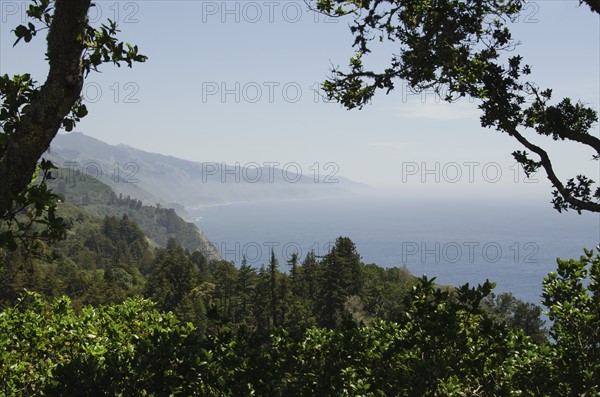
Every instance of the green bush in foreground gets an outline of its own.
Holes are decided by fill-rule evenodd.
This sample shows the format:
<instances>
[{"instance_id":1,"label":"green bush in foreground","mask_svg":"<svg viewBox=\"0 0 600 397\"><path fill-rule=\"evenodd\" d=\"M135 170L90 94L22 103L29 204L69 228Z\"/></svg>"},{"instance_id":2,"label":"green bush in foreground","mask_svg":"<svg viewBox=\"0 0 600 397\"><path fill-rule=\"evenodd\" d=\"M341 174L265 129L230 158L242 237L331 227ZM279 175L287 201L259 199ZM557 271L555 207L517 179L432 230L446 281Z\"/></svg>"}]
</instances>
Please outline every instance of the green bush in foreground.
<instances>
[{"instance_id":1,"label":"green bush in foreground","mask_svg":"<svg viewBox=\"0 0 600 397\"><path fill-rule=\"evenodd\" d=\"M159 312L153 308L154 304L146 300L128 300L121 304L96 307L86 306L78 315L74 312L70 299L62 298L46 304L38 294L26 293L17 305L0 313L0 379L0 392L3 396L60 395L142 395L151 390L153 394L169 390L180 360L176 355L190 330L190 326L179 324L173 314Z\"/></svg>"},{"instance_id":2,"label":"green bush in foreground","mask_svg":"<svg viewBox=\"0 0 600 397\"><path fill-rule=\"evenodd\" d=\"M523 333L494 318L482 303L494 287L489 281L475 288L461 287L454 292L438 288L432 280L422 277L407 297L405 314L398 322L375 321L369 326L359 326L349 320L334 329L314 328L293 332L279 329L269 334L242 333L201 334L190 325L180 323L173 314L160 312L147 300L127 300L123 304L84 308L81 313L75 313L67 297L47 303L34 293L25 294L16 306L0 313L0 393L5 396L53 395L160 396L174 395L225 396L255 395L260 396L594 396L600 393L600 358L598 278L600 274L600 256L588 251L579 260L559 261L558 273L552 273L544 280L544 297L552 322L551 341L538 343Z\"/></svg>"}]
</instances>

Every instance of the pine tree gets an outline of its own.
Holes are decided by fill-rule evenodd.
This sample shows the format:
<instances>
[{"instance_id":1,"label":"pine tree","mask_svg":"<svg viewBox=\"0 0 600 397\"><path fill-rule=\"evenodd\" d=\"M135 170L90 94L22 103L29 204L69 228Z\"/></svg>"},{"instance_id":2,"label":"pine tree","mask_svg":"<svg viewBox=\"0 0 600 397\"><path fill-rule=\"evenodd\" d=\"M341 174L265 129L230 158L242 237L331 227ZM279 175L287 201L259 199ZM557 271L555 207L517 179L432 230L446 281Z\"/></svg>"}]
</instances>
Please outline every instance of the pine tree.
<instances>
[{"instance_id":1,"label":"pine tree","mask_svg":"<svg viewBox=\"0 0 600 397\"><path fill-rule=\"evenodd\" d=\"M196 266L199 274L199 278L204 281L208 276L208 266L206 258L200 251L194 251L191 255L191 257L190 257L192 261Z\"/></svg>"},{"instance_id":2,"label":"pine tree","mask_svg":"<svg viewBox=\"0 0 600 397\"><path fill-rule=\"evenodd\" d=\"M186 256L182 247L176 243L174 239L169 239L166 249L157 256L159 261L154 272L149 276L145 294L156 302L161 310L170 311L174 311L185 295L191 292L196 283L196 274L194 270L194 266L190 259Z\"/></svg>"},{"instance_id":3,"label":"pine tree","mask_svg":"<svg viewBox=\"0 0 600 397\"><path fill-rule=\"evenodd\" d=\"M271 323L270 304L271 300L270 291L270 277L269 273L265 268L263 264L258 272L257 282L253 298L253 311L257 330L259 334L271 331Z\"/></svg>"},{"instance_id":4,"label":"pine tree","mask_svg":"<svg viewBox=\"0 0 600 397\"><path fill-rule=\"evenodd\" d=\"M270 289L270 298L271 296L270 305L270 312L272 320L272 323L275 327L278 323L278 316L277 312L278 302L277 279L278 271L278 261L275 256L274 252L272 249L269 265Z\"/></svg>"},{"instance_id":5,"label":"pine tree","mask_svg":"<svg viewBox=\"0 0 600 397\"><path fill-rule=\"evenodd\" d=\"M298 276L297 289L298 291L296 295L302 304L305 313L309 313L313 316L320 311L320 305L319 300L321 297L321 290L323 274L323 265L318 261L314 251L310 251L305 258L298 270L299 278ZM313 322L311 319L310 321L311 325Z\"/></svg>"},{"instance_id":6,"label":"pine tree","mask_svg":"<svg viewBox=\"0 0 600 397\"><path fill-rule=\"evenodd\" d=\"M256 285L256 280L257 276L254 268L247 264L247 259L244 254L240 268L238 272L237 285L238 298L239 302L235 321L239 323L245 323L249 322L251 302Z\"/></svg>"},{"instance_id":7,"label":"pine tree","mask_svg":"<svg viewBox=\"0 0 600 397\"><path fill-rule=\"evenodd\" d=\"M212 272L213 281L216 287L214 295L221 317L228 322L232 322L236 302L234 298L238 274L237 270L232 262L222 261L217 261L215 270Z\"/></svg>"},{"instance_id":8,"label":"pine tree","mask_svg":"<svg viewBox=\"0 0 600 397\"><path fill-rule=\"evenodd\" d=\"M360 293L363 281L360 257L353 242L348 237L338 237L336 242L330 253L325 256L323 260L324 270L321 291L321 302L319 323L323 326L333 328L340 324L344 313L344 305L349 296Z\"/></svg>"},{"instance_id":9,"label":"pine tree","mask_svg":"<svg viewBox=\"0 0 600 397\"><path fill-rule=\"evenodd\" d=\"M294 294L298 294L298 286L299 282L298 277L298 255L297 253L293 253L290 258L287 262L288 264L291 268L290 273L291 283L292 287L291 287L293 295Z\"/></svg>"}]
</instances>

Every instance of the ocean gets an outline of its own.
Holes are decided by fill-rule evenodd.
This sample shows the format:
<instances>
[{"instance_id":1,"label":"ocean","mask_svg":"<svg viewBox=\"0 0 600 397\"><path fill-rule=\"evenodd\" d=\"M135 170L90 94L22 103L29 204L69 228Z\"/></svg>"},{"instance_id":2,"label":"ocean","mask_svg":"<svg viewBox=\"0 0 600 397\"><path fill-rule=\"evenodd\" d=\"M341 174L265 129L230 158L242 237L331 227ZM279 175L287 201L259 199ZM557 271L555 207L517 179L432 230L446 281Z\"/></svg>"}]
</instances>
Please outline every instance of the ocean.
<instances>
[{"instance_id":1,"label":"ocean","mask_svg":"<svg viewBox=\"0 0 600 397\"><path fill-rule=\"evenodd\" d=\"M271 249L275 252L282 269L286 271L285 261L296 251L302 260L311 249L318 255L325 255L338 236L347 236L353 240L364 262L387 267L406 265L414 275L436 277L438 283L456 285L481 283L488 279L496 283L496 292L512 292L517 298L540 305L543 277L556 268L556 258L579 258L585 248L595 248L600 242L600 214L578 215L574 212L559 214L547 203L526 204L484 201L444 200L434 199L410 200L399 197L362 197L358 198L250 202L199 208L187 211L196 219L196 223L219 249L224 259L239 264L245 254L250 264L257 267L268 263Z\"/></svg>"}]
</instances>

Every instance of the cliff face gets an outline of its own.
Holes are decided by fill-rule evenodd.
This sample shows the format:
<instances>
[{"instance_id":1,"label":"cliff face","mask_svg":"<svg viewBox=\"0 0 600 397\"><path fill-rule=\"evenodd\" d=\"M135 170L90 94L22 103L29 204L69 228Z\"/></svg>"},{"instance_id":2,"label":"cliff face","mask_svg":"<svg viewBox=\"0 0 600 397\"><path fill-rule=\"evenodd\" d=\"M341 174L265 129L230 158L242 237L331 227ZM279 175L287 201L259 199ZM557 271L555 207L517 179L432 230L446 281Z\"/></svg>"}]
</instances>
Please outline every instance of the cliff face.
<instances>
[{"instance_id":1,"label":"cliff face","mask_svg":"<svg viewBox=\"0 0 600 397\"><path fill-rule=\"evenodd\" d=\"M202 230L200 230L195 224L196 231L199 241L198 247L195 250L203 253L207 260L220 260L221 258L220 254L216 246L212 243L209 240Z\"/></svg>"}]
</instances>

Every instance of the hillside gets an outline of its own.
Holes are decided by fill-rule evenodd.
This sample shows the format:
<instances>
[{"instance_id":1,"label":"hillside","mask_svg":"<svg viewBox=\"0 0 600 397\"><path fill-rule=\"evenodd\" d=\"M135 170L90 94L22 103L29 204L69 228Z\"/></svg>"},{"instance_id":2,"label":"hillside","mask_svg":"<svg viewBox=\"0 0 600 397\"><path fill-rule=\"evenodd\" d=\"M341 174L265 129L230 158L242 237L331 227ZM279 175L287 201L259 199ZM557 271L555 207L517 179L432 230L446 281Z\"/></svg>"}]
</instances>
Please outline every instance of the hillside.
<instances>
[{"instance_id":1,"label":"hillside","mask_svg":"<svg viewBox=\"0 0 600 397\"><path fill-rule=\"evenodd\" d=\"M219 253L204 234L195 224L187 222L177 215L174 209L143 205L141 201L121 194L117 195L109 186L93 178L90 178L78 171L72 172L61 168L57 173L57 179L50 181L49 186L54 192L63 196L66 201L102 218L109 216L120 218L124 215L137 224L154 245L165 246L168 240L172 238L190 252L199 251L209 260L220 259Z\"/></svg>"},{"instance_id":2,"label":"hillside","mask_svg":"<svg viewBox=\"0 0 600 397\"><path fill-rule=\"evenodd\" d=\"M353 195L364 191L366 186L336 175L332 180L330 173L325 172L315 181L314 176L295 173L292 167L284 171L280 168L261 165L244 167L238 165L194 162L160 154L150 153L125 145L111 145L80 133L76 132L71 134L59 135L53 141L50 150L43 156L61 167L80 171L108 185L118 194L128 195L140 200L146 204L168 204L177 203L186 207L247 201L272 200L330 197Z\"/></svg>"}]
</instances>

